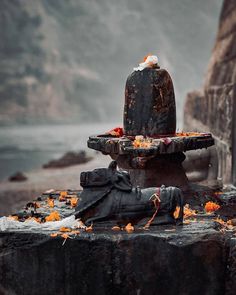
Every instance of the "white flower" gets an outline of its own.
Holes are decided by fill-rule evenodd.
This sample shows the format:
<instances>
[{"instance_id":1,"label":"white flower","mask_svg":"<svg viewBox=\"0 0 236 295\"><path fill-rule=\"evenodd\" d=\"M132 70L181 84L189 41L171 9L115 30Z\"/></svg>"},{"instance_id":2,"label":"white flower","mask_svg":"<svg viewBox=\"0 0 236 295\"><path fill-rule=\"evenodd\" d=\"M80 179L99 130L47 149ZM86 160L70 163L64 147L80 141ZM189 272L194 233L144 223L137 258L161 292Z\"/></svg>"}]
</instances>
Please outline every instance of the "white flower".
<instances>
[{"instance_id":1,"label":"white flower","mask_svg":"<svg viewBox=\"0 0 236 295\"><path fill-rule=\"evenodd\" d=\"M134 68L134 71L141 71L146 68L151 67L154 65L157 65L159 60L158 61L158 57L154 55L150 56L148 56L145 61L146 62L140 63L138 67Z\"/></svg>"}]
</instances>

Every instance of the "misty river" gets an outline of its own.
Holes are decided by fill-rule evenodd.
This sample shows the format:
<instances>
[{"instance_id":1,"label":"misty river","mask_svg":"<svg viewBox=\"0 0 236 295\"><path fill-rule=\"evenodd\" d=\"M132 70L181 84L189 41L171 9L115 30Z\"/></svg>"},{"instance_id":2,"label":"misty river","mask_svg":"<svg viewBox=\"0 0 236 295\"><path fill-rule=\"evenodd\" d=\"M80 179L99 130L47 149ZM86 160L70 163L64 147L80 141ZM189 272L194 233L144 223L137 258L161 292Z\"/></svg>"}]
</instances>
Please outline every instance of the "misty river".
<instances>
[{"instance_id":1,"label":"misty river","mask_svg":"<svg viewBox=\"0 0 236 295\"><path fill-rule=\"evenodd\" d=\"M112 123L99 123L97 124L52 125L28 126L30 125L0 127L0 180L4 179L11 175L17 171L27 172L28 171L39 168L50 160L61 156L68 151L77 151L81 149L86 149L90 153L94 153L94 151L87 149L87 141L89 135L103 133L122 124Z\"/></svg>"}]
</instances>

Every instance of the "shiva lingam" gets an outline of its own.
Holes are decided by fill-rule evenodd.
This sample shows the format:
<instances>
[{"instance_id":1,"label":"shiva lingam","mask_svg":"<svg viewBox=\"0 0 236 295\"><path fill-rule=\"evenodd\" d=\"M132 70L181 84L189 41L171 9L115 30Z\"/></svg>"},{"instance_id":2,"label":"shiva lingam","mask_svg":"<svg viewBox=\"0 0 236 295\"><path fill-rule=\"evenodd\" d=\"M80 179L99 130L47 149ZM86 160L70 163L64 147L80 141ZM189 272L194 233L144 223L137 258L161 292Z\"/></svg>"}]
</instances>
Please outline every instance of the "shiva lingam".
<instances>
[{"instance_id":1,"label":"shiva lingam","mask_svg":"<svg viewBox=\"0 0 236 295\"><path fill-rule=\"evenodd\" d=\"M175 95L172 80L169 74L165 69L161 69L158 64L158 60L156 56L148 56L143 63L140 64L127 79L125 90L125 102L124 109L123 128L114 129L104 134L89 137L88 143L88 147L100 151L106 155L110 155L112 159L118 163L119 168L129 171L132 184L144 188L154 186L168 185L180 187L184 190L188 185L188 180L182 165L185 158L184 151L193 150L210 147L215 144L211 133L182 132L176 132L176 112Z\"/></svg>"}]
</instances>

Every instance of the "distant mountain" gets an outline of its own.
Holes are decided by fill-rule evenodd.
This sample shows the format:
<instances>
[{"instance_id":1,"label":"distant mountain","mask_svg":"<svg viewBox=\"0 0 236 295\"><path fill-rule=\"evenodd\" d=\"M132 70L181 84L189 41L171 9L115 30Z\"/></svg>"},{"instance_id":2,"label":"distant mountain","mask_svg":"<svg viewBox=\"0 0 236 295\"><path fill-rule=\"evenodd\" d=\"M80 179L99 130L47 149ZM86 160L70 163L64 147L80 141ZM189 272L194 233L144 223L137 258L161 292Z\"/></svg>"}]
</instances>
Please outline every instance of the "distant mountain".
<instances>
[{"instance_id":1,"label":"distant mountain","mask_svg":"<svg viewBox=\"0 0 236 295\"><path fill-rule=\"evenodd\" d=\"M10 123L17 122L28 123L94 121L108 121L121 120L124 96L125 79L146 53L158 54L161 66L167 68L173 78L175 87L178 111L180 117L185 95L188 90L199 87L213 46L221 4L222 0L158 0L108 0L93 0L89 1L75 0L0 0L0 123Z\"/></svg>"}]
</instances>

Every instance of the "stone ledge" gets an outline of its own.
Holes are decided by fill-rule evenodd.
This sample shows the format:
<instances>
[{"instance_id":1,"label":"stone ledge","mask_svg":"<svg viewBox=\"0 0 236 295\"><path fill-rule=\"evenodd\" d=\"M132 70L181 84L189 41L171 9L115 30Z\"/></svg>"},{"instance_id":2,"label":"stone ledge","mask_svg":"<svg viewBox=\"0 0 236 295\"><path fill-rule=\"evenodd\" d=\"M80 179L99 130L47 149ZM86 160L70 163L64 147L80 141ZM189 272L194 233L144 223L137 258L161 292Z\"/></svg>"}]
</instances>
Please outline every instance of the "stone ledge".
<instances>
[{"instance_id":1,"label":"stone ledge","mask_svg":"<svg viewBox=\"0 0 236 295\"><path fill-rule=\"evenodd\" d=\"M123 232L99 231L92 233L84 233L74 239L68 239L62 247L63 239L59 237L51 238L49 234L22 232L0 234L0 266L1 270L0 279L0 290L5 290L5 294L86 294L166 294L217 294L221 295L225 294L227 251L225 244L226 237L214 227L213 222L206 222L187 225L180 227L159 227L146 231L135 232L131 234ZM228 276L232 278L232 274L228 269Z\"/></svg>"}]
</instances>

